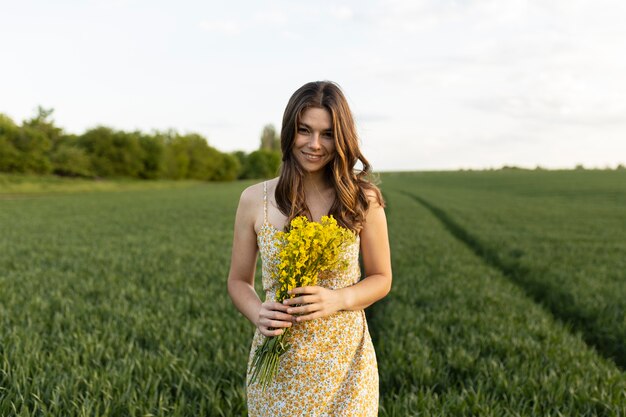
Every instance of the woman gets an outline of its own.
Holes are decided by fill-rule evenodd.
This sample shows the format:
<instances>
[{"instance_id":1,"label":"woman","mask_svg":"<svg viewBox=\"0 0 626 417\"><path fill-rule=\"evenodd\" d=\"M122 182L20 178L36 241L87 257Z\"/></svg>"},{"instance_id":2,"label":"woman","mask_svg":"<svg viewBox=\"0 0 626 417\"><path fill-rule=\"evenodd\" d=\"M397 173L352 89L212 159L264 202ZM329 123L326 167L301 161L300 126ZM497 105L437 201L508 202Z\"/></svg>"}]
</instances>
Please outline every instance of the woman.
<instances>
[{"instance_id":1,"label":"woman","mask_svg":"<svg viewBox=\"0 0 626 417\"><path fill-rule=\"evenodd\" d=\"M344 95L336 84L327 81L307 83L293 94L286 107L281 128L282 163L279 177L247 188L242 193L236 215L228 291L236 308L256 326L248 364L247 400L249 416L376 416L378 409L378 375L376 358L363 309L385 296L390 291L392 276L384 203L379 189L366 178L371 168L359 150L357 134L352 115ZM294 217L304 215L313 221L320 221L321 216L333 214L340 225L357 233L357 242L345 251L350 266L343 272L319 277L317 286L296 288L292 291L293 297L281 303L275 302L276 284L273 271L277 268L274 234L279 230L286 230ZM266 390L250 380L252 355L265 338L279 335L291 326L289 340L291 347L280 359L278 374ZM262 254L262 281L267 300L262 303L253 288L257 251ZM358 259L360 250L365 275L362 280ZM362 171L355 171L354 166L359 160L363 166Z\"/></svg>"}]
</instances>

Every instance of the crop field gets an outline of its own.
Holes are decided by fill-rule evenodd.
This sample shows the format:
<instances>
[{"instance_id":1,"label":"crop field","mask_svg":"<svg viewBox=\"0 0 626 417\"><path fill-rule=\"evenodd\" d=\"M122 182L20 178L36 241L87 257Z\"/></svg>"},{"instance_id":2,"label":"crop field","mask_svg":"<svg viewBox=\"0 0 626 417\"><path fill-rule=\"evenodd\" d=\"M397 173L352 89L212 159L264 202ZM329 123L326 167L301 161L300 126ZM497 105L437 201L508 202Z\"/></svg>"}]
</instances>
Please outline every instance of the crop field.
<instances>
[{"instance_id":1,"label":"crop field","mask_svg":"<svg viewBox=\"0 0 626 417\"><path fill-rule=\"evenodd\" d=\"M387 204L394 278L391 294L366 310L380 369L380 416L626 416L626 171L511 171L383 174L380 180ZM234 214L240 193L251 181L91 192L28 194L4 198L0 187L0 416L245 416L245 368L254 328L233 308L226 290Z\"/></svg>"}]
</instances>

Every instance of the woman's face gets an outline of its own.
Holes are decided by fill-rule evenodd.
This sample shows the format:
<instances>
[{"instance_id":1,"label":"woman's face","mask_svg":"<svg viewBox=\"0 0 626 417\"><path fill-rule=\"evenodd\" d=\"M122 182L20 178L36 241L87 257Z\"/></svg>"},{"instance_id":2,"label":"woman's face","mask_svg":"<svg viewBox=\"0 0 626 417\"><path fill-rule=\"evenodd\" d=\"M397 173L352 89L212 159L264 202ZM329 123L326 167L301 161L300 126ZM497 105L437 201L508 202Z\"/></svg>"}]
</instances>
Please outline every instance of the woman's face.
<instances>
[{"instance_id":1,"label":"woman's face","mask_svg":"<svg viewBox=\"0 0 626 417\"><path fill-rule=\"evenodd\" d=\"M320 170L334 158L335 150L335 140L332 133L332 120L329 111L323 108L307 108L302 114L297 126L293 155L304 170L308 172L315 172Z\"/></svg>"}]
</instances>

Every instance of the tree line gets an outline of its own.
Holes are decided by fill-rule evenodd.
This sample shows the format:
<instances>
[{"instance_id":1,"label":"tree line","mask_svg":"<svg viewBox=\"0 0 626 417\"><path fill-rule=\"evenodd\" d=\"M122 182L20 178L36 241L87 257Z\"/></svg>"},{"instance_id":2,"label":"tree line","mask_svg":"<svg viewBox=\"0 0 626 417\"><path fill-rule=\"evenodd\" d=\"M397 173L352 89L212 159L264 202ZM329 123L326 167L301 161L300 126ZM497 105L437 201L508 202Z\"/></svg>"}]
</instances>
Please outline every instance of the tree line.
<instances>
[{"instance_id":1,"label":"tree line","mask_svg":"<svg viewBox=\"0 0 626 417\"><path fill-rule=\"evenodd\" d=\"M181 134L173 130L148 133L137 131L128 132L104 126L94 127L79 135L66 133L54 123L51 117L53 110L39 107L34 117L24 121L19 125L6 115L0 113L0 172L34 174L53 174L61 176L95 178L116 178L123 177L143 179L192 179L210 181L225 181L250 178L266 178L277 174L281 159L280 141L274 127L268 124L262 131L260 148L248 154L242 151L224 153L209 145L205 137L195 133Z\"/></svg>"}]
</instances>

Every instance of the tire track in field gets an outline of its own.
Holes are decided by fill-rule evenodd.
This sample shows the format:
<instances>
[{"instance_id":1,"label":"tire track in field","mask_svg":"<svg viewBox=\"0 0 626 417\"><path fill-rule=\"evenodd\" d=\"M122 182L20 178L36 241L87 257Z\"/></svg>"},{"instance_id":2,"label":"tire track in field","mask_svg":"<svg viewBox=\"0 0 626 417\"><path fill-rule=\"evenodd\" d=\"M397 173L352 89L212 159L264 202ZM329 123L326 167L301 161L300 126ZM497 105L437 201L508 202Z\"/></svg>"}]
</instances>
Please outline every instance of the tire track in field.
<instances>
[{"instance_id":1,"label":"tire track in field","mask_svg":"<svg viewBox=\"0 0 626 417\"><path fill-rule=\"evenodd\" d=\"M550 285L546 284L541 280L529 278L537 272L517 262L510 260L506 261L502 259L496 251L483 244L465 228L458 223L444 210L438 207L422 197L403 190L394 190L411 198L431 212L443 225L450 233L464 244L474 253L486 263L501 272L505 277L518 286L533 300L545 308L555 318L574 330L580 331L583 339L587 345L594 349L601 355L614 363L621 371L626 371L626 355L615 355L615 349L610 348L614 342L607 336L595 332L594 323L596 319L583 314L575 308L575 304L572 299L569 303L565 300L572 297L566 293L559 293L560 302L551 300L544 295L554 290Z\"/></svg>"}]
</instances>

